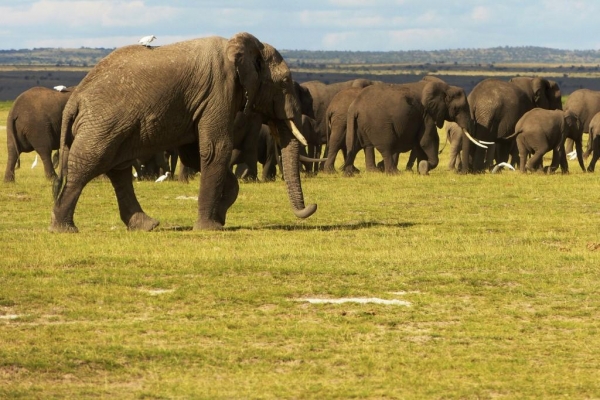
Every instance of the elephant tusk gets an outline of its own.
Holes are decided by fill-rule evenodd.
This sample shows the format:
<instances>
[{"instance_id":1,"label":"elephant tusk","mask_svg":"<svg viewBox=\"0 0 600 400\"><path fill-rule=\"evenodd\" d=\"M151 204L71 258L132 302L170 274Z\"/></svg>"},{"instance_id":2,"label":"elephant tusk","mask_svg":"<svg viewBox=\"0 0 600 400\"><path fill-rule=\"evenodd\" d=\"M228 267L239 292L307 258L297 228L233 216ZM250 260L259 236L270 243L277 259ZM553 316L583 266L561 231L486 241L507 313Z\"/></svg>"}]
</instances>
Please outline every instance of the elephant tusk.
<instances>
[{"instance_id":1,"label":"elephant tusk","mask_svg":"<svg viewBox=\"0 0 600 400\"><path fill-rule=\"evenodd\" d=\"M467 130L463 129L464 134L466 135L468 139L474 143L476 145L483 148L488 148L486 145L482 144L471 136L468 132Z\"/></svg>"},{"instance_id":2,"label":"elephant tusk","mask_svg":"<svg viewBox=\"0 0 600 400\"><path fill-rule=\"evenodd\" d=\"M313 158L302 155L299 155L299 160L303 162L306 162L319 163L327 161L327 158Z\"/></svg>"},{"instance_id":3,"label":"elephant tusk","mask_svg":"<svg viewBox=\"0 0 600 400\"><path fill-rule=\"evenodd\" d=\"M287 125L289 129L290 128L293 134L296 138L301 143L305 146L307 146L308 145L306 140L293 121L288 119L289 120L285 120Z\"/></svg>"},{"instance_id":4,"label":"elephant tusk","mask_svg":"<svg viewBox=\"0 0 600 400\"><path fill-rule=\"evenodd\" d=\"M495 144L495 142L483 141L479 140L479 143L486 144L486 145L490 145Z\"/></svg>"}]
</instances>

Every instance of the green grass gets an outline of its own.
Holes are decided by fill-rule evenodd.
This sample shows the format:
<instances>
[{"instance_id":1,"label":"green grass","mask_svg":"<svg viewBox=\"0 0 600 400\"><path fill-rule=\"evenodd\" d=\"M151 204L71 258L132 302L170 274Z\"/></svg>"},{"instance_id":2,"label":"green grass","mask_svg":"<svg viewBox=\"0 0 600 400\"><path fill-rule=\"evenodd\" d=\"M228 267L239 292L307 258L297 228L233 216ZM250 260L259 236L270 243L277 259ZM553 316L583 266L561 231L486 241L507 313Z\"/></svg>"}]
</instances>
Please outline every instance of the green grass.
<instances>
[{"instance_id":1,"label":"green grass","mask_svg":"<svg viewBox=\"0 0 600 400\"><path fill-rule=\"evenodd\" d=\"M222 232L191 231L196 215L196 201L176 198L197 195L197 184L136 182L136 193L148 214L162 221L158 229L149 233L127 232L120 220L111 183L100 178L86 186L74 216L80 234L49 234L51 191L41 168L30 169L33 154L24 154L14 184L3 184L0 193L0 398L252 398L271 399L294 398L600 398L600 296L599 175L582 173L574 162L569 175L524 175L509 172L465 177L446 171L447 150L439 167L426 178L406 172L394 177L364 173L354 178L325 174L303 180L306 201L320 205L316 214L303 222L292 217L283 182L241 185L239 198L228 214L227 229ZM410 306L367 304L312 304L297 300L307 298L370 297L408 301ZM0 165L6 165L6 149L1 147Z\"/></svg>"}]
</instances>

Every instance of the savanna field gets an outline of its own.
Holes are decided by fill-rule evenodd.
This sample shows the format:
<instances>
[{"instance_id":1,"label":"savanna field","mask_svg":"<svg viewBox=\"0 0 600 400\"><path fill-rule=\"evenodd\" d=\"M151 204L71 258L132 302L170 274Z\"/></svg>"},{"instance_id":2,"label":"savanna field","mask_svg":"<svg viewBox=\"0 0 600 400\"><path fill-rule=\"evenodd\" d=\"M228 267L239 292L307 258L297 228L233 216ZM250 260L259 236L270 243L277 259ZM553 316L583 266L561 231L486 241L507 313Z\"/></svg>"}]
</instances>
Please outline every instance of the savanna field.
<instances>
[{"instance_id":1,"label":"savanna field","mask_svg":"<svg viewBox=\"0 0 600 400\"><path fill-rule=\"evenodd\" d=\"M600 173L583 173L575 161L570 161L570 175L521 174L517 172L463 176L447 170L448 146L438 167L428 177L402 171L397 177L365 172L363 152L357 157L360 176L322 175L303 178L305 200L320 207L310 219L298 220L292 214L283 181L256 184L240 183L240 196L229 212L224 232L192 231L197 209L198 180L186 185L175 181L134 183L143 210L162 222L154 232L128 232L120 219L114 192L108 180L98 178L85 187L74 215L79 234L49 234L52 191L40 165L32 169L33 153L23 154L15 183L0 185L0 398L221 399L391 399L600 398ZM11 102L0 103L0 167L6 166L6 118ZM372 299L367 303L334 301L356 299Z\"/></svg>"}]
</instances>

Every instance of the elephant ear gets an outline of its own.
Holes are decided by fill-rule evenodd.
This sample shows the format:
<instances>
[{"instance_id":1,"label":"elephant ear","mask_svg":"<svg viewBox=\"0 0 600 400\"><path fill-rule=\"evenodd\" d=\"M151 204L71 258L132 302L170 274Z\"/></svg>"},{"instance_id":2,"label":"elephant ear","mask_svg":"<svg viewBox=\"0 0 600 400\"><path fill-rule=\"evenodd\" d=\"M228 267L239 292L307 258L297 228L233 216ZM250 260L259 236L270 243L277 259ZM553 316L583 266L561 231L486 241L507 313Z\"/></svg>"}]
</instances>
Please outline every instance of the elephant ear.
<instances>
[{"instance_id":1,"label":"elephant ear","mask_svg":"<svg viewBox=\"0 0 600 400\"><path fill-rule=\"evenodd\" d=\"M254 36L246 32L242 32L235 35L228 41L226 51L228 60L234 64L240 82L244 89L246 100L244 108L244 113L249 114L252 110L255 104L256 97L260 88L260 73L266 69L265 61L261 52L265 46Z\"/></svg>"},{"instance_id":2,"label":"elephant ear","mask_svg":"<svg viewBox=\"0 0 600 400\"><path fill-rule=\"evenodd\" d=\"M532 87L534 99L534 103L538 106L542 105L541 102L543 97L548 98L547 93L549 88L549 84L547 80L537 77L532 79Z\"/></svg>"},{"instance_id":3,"label":"elephant ear","mask_svg":"<svg viewBox=\"0 0 600 400\"><path fill-rule=\"evenodd\" d=\"M449 87L448 85L442 82L437 82L433 81L426 84L422 92L422 97L421 101L426 113L434 120L437 127L441 129L442 128L448 112L446 101L446 91Z\"/></svg>"}]
</instances>

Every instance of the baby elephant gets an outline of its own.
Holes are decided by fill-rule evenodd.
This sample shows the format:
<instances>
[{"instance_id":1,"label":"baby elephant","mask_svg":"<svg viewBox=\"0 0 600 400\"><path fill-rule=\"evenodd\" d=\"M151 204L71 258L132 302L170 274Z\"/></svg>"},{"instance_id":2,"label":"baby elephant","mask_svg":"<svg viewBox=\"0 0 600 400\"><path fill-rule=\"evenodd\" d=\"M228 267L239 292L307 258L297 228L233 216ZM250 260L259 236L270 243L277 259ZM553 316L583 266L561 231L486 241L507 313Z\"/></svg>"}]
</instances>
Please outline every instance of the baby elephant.
<instances>
[{"instance_id":1,"label":"baby elephant","mask_svg":"<svg viewBox=\"0 0 600 400\"><path fill-rule=\"evenodd\" d=\"M553 149L553 156L550 171L555 171L559 164L563 173L568 173L568 165L565 152L565 140L570 137L576 145L577 158L581 169L585 172L582 149L582 141L583 127L576 115L569 111L551 110L536 108L525 113L517 123L513 136L517 136L516 140L520 158L520 172L533 171L541 168L544 154ZM532 157L527 160L528 154Z\"/></svg>"}]
</instances>

